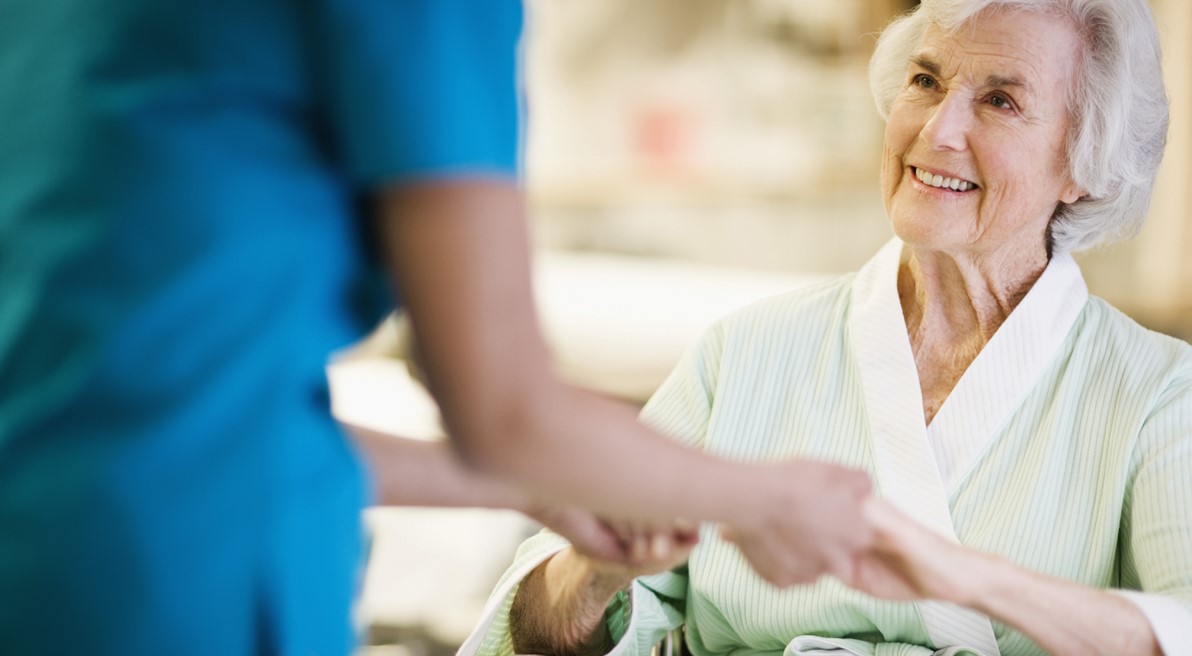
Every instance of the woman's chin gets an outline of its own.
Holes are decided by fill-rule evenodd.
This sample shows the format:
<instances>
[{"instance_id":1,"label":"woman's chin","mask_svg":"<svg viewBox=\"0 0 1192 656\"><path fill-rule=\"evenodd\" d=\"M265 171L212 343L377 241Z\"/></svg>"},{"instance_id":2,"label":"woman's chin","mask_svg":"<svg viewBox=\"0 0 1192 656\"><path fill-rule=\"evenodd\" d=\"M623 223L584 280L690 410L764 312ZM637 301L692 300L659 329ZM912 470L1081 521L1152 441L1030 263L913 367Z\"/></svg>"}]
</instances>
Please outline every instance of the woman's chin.
<instances>
[{"instance_id":1,"label":"woman's chin","mask_svg":"<svg viewBox=\"0 0 1192 656\"><path fill-rule=\"evenodd\" d=\"M955 224L950 225L946 222L941 220L918 218L899 219L895 217L891 221L892 228L896 236L903 242L913 248L922 250L947 251L963 247L968 244L963 235L955 234Z\"/></svg>"}]
</instances>

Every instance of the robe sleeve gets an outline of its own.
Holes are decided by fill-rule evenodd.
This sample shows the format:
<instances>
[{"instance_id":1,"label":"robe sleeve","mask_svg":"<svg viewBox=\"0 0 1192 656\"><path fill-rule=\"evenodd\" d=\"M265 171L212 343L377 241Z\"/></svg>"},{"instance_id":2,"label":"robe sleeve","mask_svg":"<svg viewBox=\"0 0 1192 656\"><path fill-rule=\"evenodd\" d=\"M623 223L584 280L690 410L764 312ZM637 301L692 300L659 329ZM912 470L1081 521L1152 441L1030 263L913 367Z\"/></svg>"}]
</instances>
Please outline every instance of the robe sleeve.
<instances>
[{"instance_id":1,"label":"robe sleeve","mask_svg":"<svg viewBox=\"0 0 1192 656\"><path fill-rule=\"evenodd\" d=\"M545 530L522 543L516 553L514 561L501 577L489 598L478 624L457 652L457 656L510 656L514 654L509 626L509 611L518 588L522 580L540 564L568 546L567 540L558 535Z\"/></svg>"},{"instance_id":2,"label":"robe sleeve","mask_svg":"<svg viewBox=\"0 0 1192 656\"><path fill-rule=\"evenodd\" d=\"M716 324L702 335L698 341L688 350L642 410L641 419L650 426L687 446L698 449L704 446L709 425L718 377L720 357L723 350L723 335L722 324Z\"/></svg>"},{"instance_id":3,"label":"robe sleeve","mask_svg":"<svg viewBox=\"0 0 1192 656\"><path fill-rule=\"evenodd\" d=\"M1122 587L1141 592L1121 592L1146 615L1166 655L1192 653L1192 474L1192 385L1192 366L1187 366L1161 397L1155 409L1143 424L1135 451L1134 473L1123 507L1122 542Z\"/></svg>"}]
</instances>

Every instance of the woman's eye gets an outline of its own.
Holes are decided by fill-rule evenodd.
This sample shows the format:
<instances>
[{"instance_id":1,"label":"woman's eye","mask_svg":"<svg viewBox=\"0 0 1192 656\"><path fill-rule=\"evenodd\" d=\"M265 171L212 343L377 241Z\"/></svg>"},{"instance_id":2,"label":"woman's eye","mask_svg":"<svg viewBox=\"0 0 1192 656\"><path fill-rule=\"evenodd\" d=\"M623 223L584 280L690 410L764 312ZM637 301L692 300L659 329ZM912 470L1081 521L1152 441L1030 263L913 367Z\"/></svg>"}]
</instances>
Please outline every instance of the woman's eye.
<instances>
[{"instance_id":1,"label":"woman's eye","mask_svg":"<svg viewBox=\"0 0 1192 656\"><path fill-rule=\"evenodd\" d=\"M935 88L936 84L935 80L926 74L917 74L912 79L912 84L921 88L928 89Z\"/></svg>"},{"instance_id":2,"label":"woman's eye","mask_svg":"<svg viewBox=\"0 0 1192 656\"><path fill-rule=\"evenodd\" d=\"M1008 98L1002 95L997 94L990 96L989 100L990 104L995 107L1001 109L1007 109L1012 108L1012 104Z\"/></svg>"}]
</instances>

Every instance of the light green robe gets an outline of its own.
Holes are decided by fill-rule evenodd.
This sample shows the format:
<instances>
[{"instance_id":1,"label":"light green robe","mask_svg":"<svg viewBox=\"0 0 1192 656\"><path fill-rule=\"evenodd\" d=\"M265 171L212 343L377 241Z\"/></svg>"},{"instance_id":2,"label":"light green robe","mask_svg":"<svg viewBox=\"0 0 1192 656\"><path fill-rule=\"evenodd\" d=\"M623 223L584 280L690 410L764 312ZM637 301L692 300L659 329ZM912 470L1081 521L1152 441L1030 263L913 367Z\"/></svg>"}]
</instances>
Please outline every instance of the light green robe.
<instances>
[{"instance_id":1,"label":"light green robe","mask_svg":"<svg viewBox=\"0 0 1192 656\"><path fill-rule=\"evenodd\" d=\"M644 420L686 443L736 459L769 461L798 456L833 461L870 472L877 490L919 520L975 549L1002 555L1025 568L1094 587L1146 591L1134 599L1147 614L1169 654L1192 652L1192 347L1148 331L1088 293L1075 262L1058 255L970 367L928 427L924 426L918 381L895 287L902 246L893 241L857 274L755 304L719 321L688 353L643 411ZM779 591L760 580L733 546L719 539L714 527L706 527L686 569L638 580L605 614L620 654L645 655L667 629L686 623L689 645L695 656L756 653L890 655L969 653L1019 655L1044 653L1024 635L982 616L939 602L902 603L873 600L826 577L815 585ZM527 541L496 590L486 617L461 652L497 656L510 654L505 614L518 580L565 544L546 532ZM716 481L691 481L690 485L717 485Z\"/></svg>"}]
</instances>

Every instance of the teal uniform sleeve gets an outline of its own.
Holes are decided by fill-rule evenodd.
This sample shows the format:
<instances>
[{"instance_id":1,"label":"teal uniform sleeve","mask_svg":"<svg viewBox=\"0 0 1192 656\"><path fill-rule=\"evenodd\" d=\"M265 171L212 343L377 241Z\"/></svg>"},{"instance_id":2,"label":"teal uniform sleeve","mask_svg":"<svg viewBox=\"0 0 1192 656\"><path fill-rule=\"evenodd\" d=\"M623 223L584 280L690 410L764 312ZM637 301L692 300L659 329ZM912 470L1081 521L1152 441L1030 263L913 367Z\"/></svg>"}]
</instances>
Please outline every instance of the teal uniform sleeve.
<instances>
[{"instance_id":1,"label":"teal uniform sleeve","mask_svg":"<svg viewBox=\"0 0 1192 656\"><path fill-rule=\"evenodd\" d=\"M328 108L334 143L354 184L367 188L408 178L471 175L516 176L519 156L520 102L518 63L523 10L518 0L321 0L312 24L321 53L318 66L321 93Z\"/></svg>"}]
</instances>

